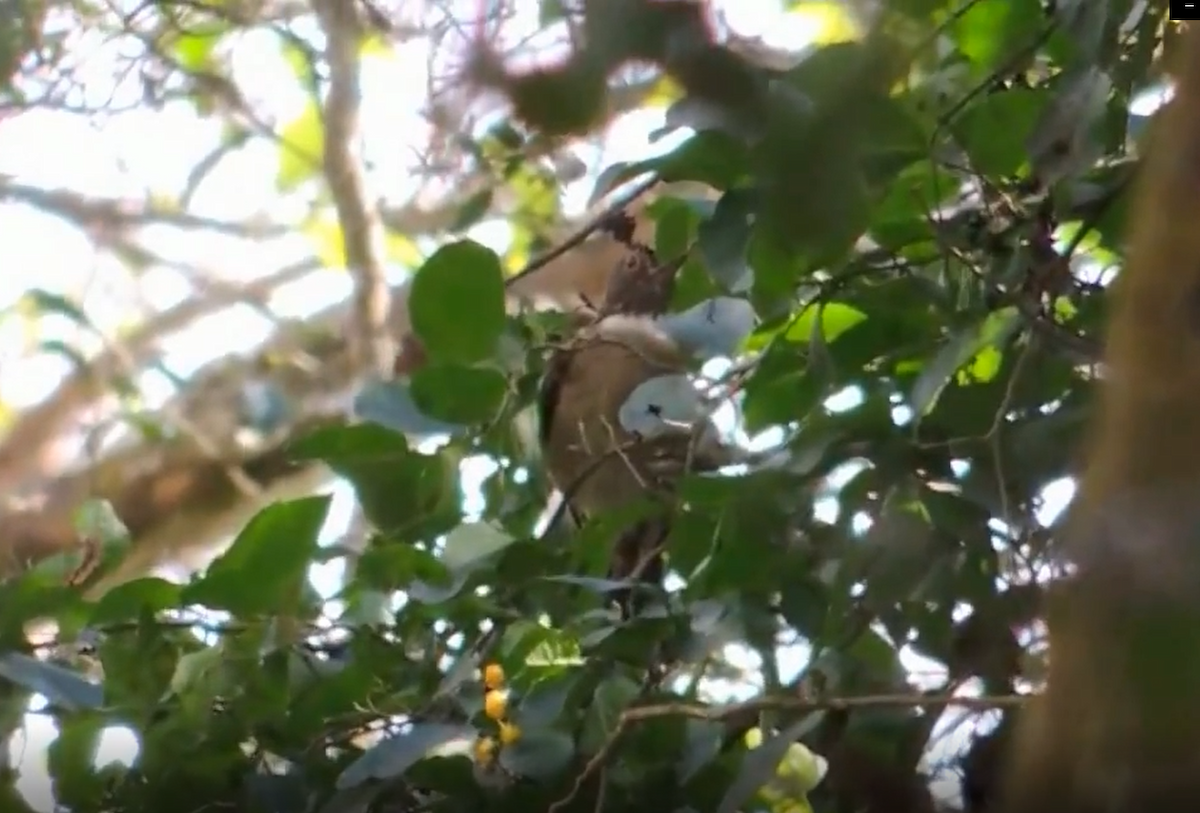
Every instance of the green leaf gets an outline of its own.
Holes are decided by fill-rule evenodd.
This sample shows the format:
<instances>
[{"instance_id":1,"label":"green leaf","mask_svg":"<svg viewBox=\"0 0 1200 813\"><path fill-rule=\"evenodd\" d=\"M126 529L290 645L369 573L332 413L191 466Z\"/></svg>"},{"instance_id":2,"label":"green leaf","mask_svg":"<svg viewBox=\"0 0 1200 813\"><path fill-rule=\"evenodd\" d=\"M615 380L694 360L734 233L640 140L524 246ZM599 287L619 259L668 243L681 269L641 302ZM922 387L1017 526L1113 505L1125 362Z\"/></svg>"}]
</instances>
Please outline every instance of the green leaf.
<instances>
[{"instance_id":1,"label":"green leaf","mask_svg":"<svg viewBox=\"0 0 1200 813\"><path fill-rule=\"evenodd\" d=\"M689 719L686 724L686 745L676 764L676 774L681 785L685 785L706 765L719 755L725 736L725 726L719 722L708 720Z\"/></svg>"},{"instance_id":2,"label":"green leaf","mask_svg":"<svg viewBox=\"0 0 1200 813\"><path fill-rule=\"evenodd\" d=\"M539 682L523 695L514 715L515 722L524 730L532 731L551 727L562 719L569 698L576 685L579 674L578 670L572 670Z\"/></svg>"},{"instance_id":3,"label":"green leaf","mask_svg":"<svg viewBox=\"0 0 1200 813\"><path fill-rule=\"evenodd\" d=\"M333 216L308 218L300 229L313 245L314 252L323 267L329 269L343 269L347 266L343 233L340 222Z\"/></svg>"},{"instance_id":4,"label":"green leaf","mask_svg":"<svg viewBox=\"0 0 1200 813\"><path fill-rule=\"evenodd\" d=\"M960 368L988 346L1001 344L1019 326L1020 318L1012 308L998 323L991 315L974 325L956 332L942 347L934 358L925 363L910 393L911 406L918 417L928 415L933 409L941 393Z\"/></svg>"},{"instance_id":5,"label":"green leaf","mask_svg":"<svg viewBox=\"0 0 1200 813\"><path fill-rule=\"evenodd\" d=\"M210 646L180 657L170 681L170 688L174 693L182 695L198 689L207 695L207 685L211 676L222 671L229 654L221 647Z\"/></svg>"},{"instance_id":6,"label":"green leaf","mask_svg":"<svg viewBox=\"0 0 1200 813\"><path fill-rule=\"evenodd\" d=\"M434 723L416 723L405 733L392 736L371 747L341 773L336 782L338 789L345 789L357 786L371 779L390 779L401 775L419 761L429 757L470 754L478 732L471 726Z\"/></svg>"},{"instance_id":7,"label":"green leaf","mask_svg":"<svg viewBox=\"0 0 1200 813\"><path fill-rule=\"evenodd\" d=\"M80 307L65 296L38 288L33 288L26 291L23 296L23 303L43 315L58 315L66 318L77 325L91 326L90 320Z\"/></svg>"},{"instance_id":8,"label":"green leaf","mask_svg":"<svg viewBox=\"0 0 1200 813\"><path fill-rule=\"evenodd\" d=\"M960 52L972 62L980 75L988 75L1016 56L1020 50L1034 44L1043 26L1049 24L1038 0L981 0L970 4L962 14L956 14L952 29L954 39Z\"/></svg>"},{"instance_id":9,"label":"green leaf","mask_svg":"<svg viewBox=\"0 0 1200 813\"><path fill-rule=\"evenodd\" d=\"M105 792L104 784L96 770L97 747L106 722L101 716L92 714L77 714L60 721L60 731L47 750L47 767L50 773L55 801L59 804L84 809L93 803L97 795Z\"/></svg>"},{"instance_id":10,"label":"green leaf","mask_svg":"<svg viewBox=\"0 0 1200 813\"><path fill-rule=\"evenodd\" d=\"M360 418L414 438L421 438L440 435L456 435L464 431L465 427L461 424L449 423L429 417L416 404L410 384L398 381L376 381L366 383L355 397L354 412Z\"/></svg>"},{"instance_id":11,"label":"green leaf","mask_svg":"<svg viewBox=\"0 0 1200 813\"><path fill-rule=\"evenodd\" d=\"M524 732L516 743L504 747L500 754L499 760L502 767L513 774L546 781L554 778L569 765L574 755L574 743L569 735L553 729L537 729Z\"/></svg>"},{"instance_id":12,"label":"green leaf","mask_svg":"<svg viewBox=\"0 0 1200 813\"><path fill-rule=\"evenodd\" d=\"M224 35L229 31L229 26L218 21L211 21L199 25L189 26L187 30L179 32L173 48L176 59L185 70L194 73L213 73L215 64L214 52Z\"/></svg>"},{"instance_id":13,"label":"green leaf","mask_svg":"<svg viewBox=\"0 0 1200 813\"><path fill-rule=\"evenodd\" d=\"M11 652L0 656L0 676L26 689L43 695L53 705L74 711L99 708L103 702L103 689L98 685L90 682L77 673L56 665L44 662L20 653Z\"/></svg>"},{"instance_id":14,"label":"green leaf","mask_svg":"<svg viewBox=\"0 0 1200 813\"><path fill-rule=\"evenodd\" d=\"M600 751L617 732L622 714L640 695L640 686L630 678L623 675L617 675L602 682L596 689L584 723L584 728L580 742L580 749L585 753L594 754Z\"/></svg>"},{"instance_id":15,"label":"green leaf","mask_svg":"<svg viewBox=\"0 0 1200 813\"><path fill-rule=\"evenodd\" d=\"M120 584L104 593L92 610L89 621L93 625L101 625L117 623L138 618L147 612L152 613L179 606L183 590L182 586L157 577L143 577Z\"/></svg>"},{"instance_id":16,"label":"green leaf","mask_svg":"<svg viewBox=\"0 0 1200 813\"><path fill-rule=\"evenodd\" d=\"M539 0L539 26L544 27L548 26L564 18L566 13L562 0Z\"/></svg>"},{"instance_id":17,"label":"green leaf","mask_svg":"<svg viewBox=\"0 0 1200 813\"><path fill-rule=\"evenodd\" d=\"M506 376L494 369L454 364L434 364L423 365L411 377L411 395L414 403L422 413L434 419L464 425L481 424L493 419L502 407L508 388Z\"/></svg>"},{"instance_id":18,"label":"green leaf","mask_svg":"<svg viewBox=\"0 0 1200 813\"><path fill-rule=\"evenodd\" d=\"M292 611L318 545L318 537L326 519L331 497L323 495L272 504L255 515L237 537L232 546L212 563L203 578L184 589L184 601L227 611L239 616L284 613Z\"/></svg>"},{"instance_id":19,"label":"green leaf","mask_svg":"<svg viewBox=\"0 0 1200 813\"><path fill-rule=\"evenodd\" d=\"M750 156L745 144L733 136L714 130L704 130L697 133L671 152L655 158L628 164L617 164L605 170L598 180L592 196L593 201L611 189L648 172L655 172L664 182L699 181L719 190L731 189L748 176L750 168Z\"/></svg>"},{"instance_id":20,"label":"green leaf","mask_svg":"<svg viewBox=\"0 0 1200 813\"><path fill-rule=\"evenodd\" d=\"M293 443L289 450L294 458L322 460L339 475L349 480L368 518L384 533L419 529L435 533L444 532L457 523L461 513L461 492L459 487L457 462L447 451L428 455L410 450L404 436L376 424L364 424L356 426L334 427L318 430Z\"/></svg>"},{"instance_id":21,"label":"green leaf","mask_svg":"<svg viewBox=\"0 0 1200 813\"><path fill-rule=\"evenodd\" d=\"M748 176L750 169L750 156L745 146L739 139L722 132L709 130L699 132L670 153L648 162L650 168L656 169L662 180L669 183L679 181L699 181L719 190L731 189Z\"/></svg>"},{"instance_id":22,"label":"green leaf","mask_svg":"<svg viewBox=\"0 0 1200 813\"><path fill-rule=\"evenodd\" d=\"M315 84L316 78L314 74L313 56L305 49L301 47L292 39L281 36L279 42L280 54L296 78L306 86L310 88Z\"/></svg>"},{"instance_id":23,"label":"green leaf","mask_svg":"<svg viewBox=\"0 0 1200 813\"><path fill-rule=\"evenodd\" d=\"M292 191L306 181L316 176L322 164L324 153L324 127L319 106L311 99L302 112L294 119L282 128L279 134L278 163L275 186L282 192Z\"/></svg>"},{"instance_id":24,"label":"green leaf","mask_svg":"<svg viewBox=\"0 0 1200 813\"><path fill-rule=\"evenodd\" d=\"M976 171L990 177L1003 177L1015 174L1028 160L1026 143L1049 101L1046 91L1016 88L985 95L966 109L954 122L952 130L967 152Z\"/></svg>"},{"instance_id":25,"label":"green leaf","mask_svg":"<svg viewBox=\"0 0 1200 813\"><path fill-rule=\"evenodd\" d=\"M693 241L696 229L703 217L687 201L670 196L657 199L647 206L645 211L655 221L654 242L653 248L660 257L677 257L687 252Z\"/></svg>"},{"instance_id":26,"label":"green leaf","mask_svg":"<svg viewBox=\"0 0 1200 813\"><path fill-rule=\"evenodd\" d=\"M794 342L809 342L815 333L819 333L826 344L831 344L841 335L867 318L867 314L851 305L841 302L819 302L808 306L789 324L785 335L788 340ZM817 327L818 317L820 326L819 331Z\"/></svg>"},{"instance_id":27,"label":"green leaf","mask_svg":"<svg viewBox=\"0 0 1200 813\"><path fill-rule=\"evenodd\" d=\"M698 246L705 265L710 274L727 290L734 293L746 291L753 285L754 277L748 262L747 254L756 202L748 191L734 190L724 194L717 203L712 216L700 224L698 234Z\"/></svg>"},{"instance_id":28,"label":"green leaf","mask_svg":"<svg viewBox=\"0 0 1200 813\"><path fill-rule=\"evenodd\" d=\"M447 536L441 558L444 565L452 571L461 571L473 569L498 552L506 548L516 540L511 536L490 523L478 522L460 525Z\"/></svg>"},{"instance_id":29,"label":"green leaf","mask_svg":"<svg viewBox=\"0 0 1200 813\"><path fill-rule=\"evenodd\" d=\"M866 577L868 606L881 612L898 602L923 599L913 594L939 558L939 552L933 545L933 530L926 512L921 504L902 505L895 495L890 495L888 501L862 540L862 554L868 562Z\"/></svg>"},{"instance_id":30,"label":"green leaf","mask_svg":"<svg viewBox=\"0 0 1200 813\"><path fill-rule=\"evenodd\" d=\"M416 273L412 283L409 302L413 328L433 360L469 364L489 357L506 325L505 288L500 262L495 253L474 241L464 240L444 246L434 253Z\"/></svg>"},{"instance_id":31,"label":"green leaf","mask_svg":"<svg viewBox=\"0 0 1200 813\"><path fill-rule=\"evenodd\" d=\"M465 231L480 222L489 212L493 202L495 191L495 187L489 186L472 195L458 208L455 217L447 231L454 233Z\"/></svg>"}]
</instances>

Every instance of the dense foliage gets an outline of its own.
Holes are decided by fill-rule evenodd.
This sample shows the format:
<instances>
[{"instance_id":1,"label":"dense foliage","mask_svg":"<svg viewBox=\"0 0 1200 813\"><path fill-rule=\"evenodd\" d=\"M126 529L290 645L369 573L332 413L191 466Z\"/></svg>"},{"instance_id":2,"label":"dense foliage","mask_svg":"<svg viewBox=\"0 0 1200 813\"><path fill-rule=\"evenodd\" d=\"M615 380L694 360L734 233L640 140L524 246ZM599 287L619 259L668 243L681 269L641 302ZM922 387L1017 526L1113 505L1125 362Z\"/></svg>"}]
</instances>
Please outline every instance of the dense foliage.
<instances>
[{"instance_id":1,"label":"dense foliage","mask_svg":"<svg viewBox=\"0 0 1200 813\"><path fill-rule=\"evenodd\" d=\"M188 584L141 577L97 597L85 593L131 533L94 501L76 519L95 561L55 556L0 586L5 719L17 720L36 691L62 731L48 752L55 799L74 813L175 808L261 811L498 810L890 811L980 807L992 786L1007 720L1042 673L1038 616L1056 534L1045 487L1071 475L1097 366L1109 276L1120 266L1126 197L1144 119L1130 105L1158 87L1174 29L1158 6L1121 0L1043 4L1035 0L897 0L854 21L843 19L790 66L744 67L763 90L752 111L668 82L670 127L692 128L672 151L603 172L599 193L650 171L669 181L700 181L723 193L717 202L665 195L652 205L659 257L687 255L672 307L675 323L712 357L738 356L715 381L738 407L730 430L764 454L723 476L689 476L669 543L670 588L628 622L603 601L610 532L605 522L545 528L547 484L527 430L552 316L505 316L502 277L511 263L461 233L489 214L496 188L521 187L525 210L557 208L530 194L549 122L535 106L485 132L473 146L496 182L464 202L439 247L413 269L412 322L432 358L410 381L363 383L353 421L310 426L285 440L289 462L320 460L348 482L375 531L331 604L309 585L310 566L350 554L318 540L331 506L327 495L279 501L254 515L228 551ZM247 27L287 31L279 20L200 2L173 9L185 26L161 41L185 76L220 76L219 43ZM325 149L318 100L327 56L299 72L314 83L313 111L280 130L280 194L315 178L321 167L294 154ZM15 77L1 92L16 99L20 68L56 46L28 1L0 27L0 61ZM141 746L133 765L95 766L95 742L110 725L132 728ZM641 3L616 3L604 32L639 30ZM47 615L58 623L56 646L28 644L24 625ZM189 90L201 115L219 96L212 81ZM485 473L480 494L468 494L461 471L465 460ZM545 2L544 24L561 22L564 4ZM915 677L916 654L943 673ZM42 292L43 313L68 307ZM24 805L9 784L6 810Z\"/></svg>"}]
</instances>

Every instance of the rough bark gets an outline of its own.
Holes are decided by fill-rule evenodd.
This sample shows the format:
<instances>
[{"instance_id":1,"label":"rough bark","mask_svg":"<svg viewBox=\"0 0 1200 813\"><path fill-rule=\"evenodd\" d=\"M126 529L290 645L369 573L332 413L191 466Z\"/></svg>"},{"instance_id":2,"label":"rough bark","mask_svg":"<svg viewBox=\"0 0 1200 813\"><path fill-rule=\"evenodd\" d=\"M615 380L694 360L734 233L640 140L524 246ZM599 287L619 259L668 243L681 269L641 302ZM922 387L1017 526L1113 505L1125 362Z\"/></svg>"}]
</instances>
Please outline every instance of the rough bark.
<instances>
[{"instance_id":1,"label":"rough bark","mask_svg":"<svg viewBox=\"0 0 1200 813\"><path fill-rule=\"evenodd\" d=\"M1004 810L1014 813L1174 813L1200 808L1200 459L1200 218L1200 27L1192 26L1185 36L1176 95L1153 132L1138 192L1128 264L1117 283L1106 351L1107 369L1085 472L1064 550L1078 570L1049 608L1050 662L1047 691L1023 718L1011 755L1012 768Z\"/></svg>"}]
</instances>

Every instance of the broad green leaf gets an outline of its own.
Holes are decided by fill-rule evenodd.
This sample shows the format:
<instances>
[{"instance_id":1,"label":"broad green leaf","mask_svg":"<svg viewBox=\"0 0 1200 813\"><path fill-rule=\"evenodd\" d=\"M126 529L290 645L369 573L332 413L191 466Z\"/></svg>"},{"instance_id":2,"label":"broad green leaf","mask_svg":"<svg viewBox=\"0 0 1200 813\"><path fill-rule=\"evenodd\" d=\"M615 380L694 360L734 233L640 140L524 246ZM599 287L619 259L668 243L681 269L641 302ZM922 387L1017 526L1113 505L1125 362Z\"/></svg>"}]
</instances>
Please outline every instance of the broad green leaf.
<instances>
[{"instance_id":1,"label":"broad green leaf","mask_svg":"<svg viewBox=\"0 0 1200 813\"><path fill-rule=\"evenodd\" d=\"M359 46L359 56L365 59L369 58L387 60L395 59L396 53L392 43L386 38L377 33L373 32L362 37Z\"/></svg>"},{"instance_id":2,"label":"broad green leaf","mask_svg":"<svg viewBox=\"0 0 1200 813\"><path fill-rule=\"evenodd\" d=\"M527 666L538 668L558 668L572 666L581 666L585 663L576 637L565 631L554 629L540 628L540 634L535 641L533 647L525 654L524 659Z\"/></svg>"},{"instance_id":3,"label":"broad green leaf","mask_svg":"<svg viewBox=\"0 0 1200 813\"><path fill-rule=\"evenodd\" d=\"M590 755L596 753L616 734L623 713L636 700L640 693L640 689L637 683L628 677L618 674L601 682L597 687L588 710L580 743L580 750Z\"/></svg>"},{"instance_id":4,"label":"broad green leaf","mask_svg":"<svg viewBox=\"0 0 1200 813\"><path fill-rule=\"evenodd\" d=\"M354 590L347 599L360 600L359 592L378 593L388 596L389 603L392 591L405 588L415 581L441 583L449 580L449 572L433 553L413 545L407 541L397 541L380 539L363 553L355 570Z\"/></svg>"},{"instance_id":5,"label":"broad green leaf","mask_svg":"<svg viewBox=\"0 0 1200 813\"><path fill-rule=\"evenodd\" d=\"M988 346L1001 345L1019 325L1020 318L1014 309L1006 309L999 317L993 314L976 324L960 330L953 334L932 359L925 363L910 392L911 407L918 416L928 415L933 409L944 388L953 378L956 372ZM987 373L986 362L983 372Z\"/></svg>"},{"instance_id":6,"label":"broad green leaf","mask_svg":"<svg viewBox=\"0 0 1200 813\"><path fill-rule=\"evenodd\" d=\"M312 244L314 251L322 266L329 269L346 269L346 259L343 232L337 218L330 216L308 219L302 227L302 231Z\"/></svg>"},{"instance_id":7,"label":"broad green leaf","mask_svg":"<svg viewBox=\"0 0 1200 813\"><path fill-rule=\"evenodd\" d=\"M460 525L448 534L441 558L443 564L452 571L461 571L476 567L488 558L512 544L516 539L489 523L478 522Z\"/></svg>"},{"instance_id":8,"label":"broad green leaf","mask_svg":"<svg viewBox=\"0 0 1200 813\"><path fill-rule=\"evenodd\" d=\"M823 302L809 305L794 319L789 324L785 335L788 340L794 342L808 342L817 330L818 316L820 326L819 333L826 344L832 344L841 335L867 318L866 313L848 304L841 302Z\"/></svg>"},{"instance_id":9,"label":"broad green leaf","mask_svg":"<svg viewBox=\"0 0 1200 813\"><path fill-rule=\"evenodd\" d=\"M516 775L547 781L557 777L561 771L569 765L575 753L572 738L567 734L550 728L543 728L524 732L517 742L503 748L500 754L500 763L503 768Z\"/></svg>"},{"instance_id":10,"label":"broad green leaf","mask_svg":"<svg viewBox=\"0 0 1200 813\"><path fill-rule=\"evenodd\" d=\"M938 551L932 544L934 530L924 509L920 504L903 505L891 494L884 508L868 530L862 541L862 554L866 561L866 595L870 607L881 612L897 602L922 599L913 592L926 576L938 557Z\"/></svg>"},{"instance_id":11,"label":"broad green leaf","mask_svg":"<svg viewBox=\"0 0 1200 813\"><path fill-rule=\"evenodd\" d=\"M414 275L409 302L413 328L432 359L469 364L487 358L493 351L506 323L504 278L498 258L491 250L469 239L445 245L434 253Z\"/></svg>"},{"instance_id":12,"label":"broad green leaf","mask_svg":"<svg viewBox=\"0 0 1200 813\"><path fill-rule=\"evenodd\" d=\"M384 251L387 259L398 266L411 269L418 266L422 263L425 256L417 244L416 240L411 236L393 231L389 231L385 234L384 245Z\"/></svg>"},{"instance_id":13,"label":"broad green leaf","mask_svg":"<svg viewBox=\"0 0 1200 813\"><path fill-rule=\"evenodd\" d=\"M712 216L700 224L698 236L698 247L707 270L726 290L734 293L745 292L754 284L753 272L748 263L747 254L756 202L750 193L739 190L734 190L724 194L717 203Z\"/></svg>"},{"instance_id":14,"label":"broad green leaf","mask_svg":"<svg viewBox=\"0 0 1200 813\"><path fill-rule=\"evenodd\" d=\"M105 792L105 782L96 770L97 749L101 735L106 724L101 716L93 714L74 714L60 722L60 731L47 750L47 766L50 775L55 801L59 804L82 808L93 803L96 797Z\"/></svg>"},{"instance_id":15,"label":"broad green leaf","mask_svg":"<svg viewBox=\"0 0 1200 813\"><path fill-rule=\"evenodd\" d=\"M318 543L318 538L328 512L331 497L323 495L269 505L252 518L228 550L215 560L202 578L183 590L186 603L197 603L215 609L224 609L241 616L292 612Z\"/></svg>"},{"instance_id":16,"label":"broad green leaf","mask_svg":"<svg viewBox=\"0 0 1200 813\"><path fill-rule=\"evenodd\" d=\"M813 45L823 45L860 39L862 35L861 28L851 13L847 5L823 0L800 0L789 5L788 24L802 26L808 33L807 41Z\"/></svg>"},{"instance_id":17,"label":"broad green leaf","mask_svg":"<svg viewBox=\"0 0 1200 813\"><path fill-rule=\"evenodd\" d=\"M740 140L751 138L756 134L752 126L738 111L695 95L686 95L679 99L678 87L672 87L673 93L664 95L664 99L669 105L664 116L665 123L663 127L651 133L650 140L654 142L671 133L686 127L698 132L705 131L720 132Z\"/></svg>"},{"instance_id":18,"label":"broad green leaf","mask_svg":"<svg viewBox=\"0 0 1200 813\"><path fill-rule=\"evenodd\" d=\"M363 424L358 426L334 427L315 431L294 443L290 450L293 458L322 460L339 475L349 480L366 515L384 533L421 530L437 533L448 531L461 517L461 492L459 487L457 463L448 452L429 454L411 451L404 436L376 424Z\"/></svg>"},{"instance_id":19,"label":"broad green leaf","mask_svg":"<svg viewBox=\"0 0 1200 813\"><path fill-rule=\"evenodd\" d=\"M135 619L147 612L154 612L177 607L180 602L183 588L179 585L156 577L144 577L122 583L105 592L91 611L90 620L91 625L104 625Z\"/></svg>"},{"instance_id":20,"label":"broad green leaf","mask_svg":"<svg viewBox=\"0 0 1200 813\"><path fill-rule=\"evenodd\" d=\"M414 403L422 413L436 420L465 425L484 423L495 417L502 407L508 388L507 378L497 370L484 367L473 367L460 364L434 364L422 366L411 377L411 395Z\"/></svg>"},{"instance_id":21,"label":"broad green leaf","mask_svg":"<svg viewBox=\"0 0 1200 813\"><path fill-rule=\"evenodd\" d=\"M569 697L577 682L579 670L571 670L538 682L529 690L523 694L519 707L514 712L514 720L522 729L531 731L548 728L561 722Z\"/></svg>"},{"instance_id":22,"label":"broad green leaf","mask_svg":"<svg viewBox=\"0 0 1200 813\"><path fill-rule=\"evenodd\" d=\"M51 663L44 662L21 653L11 652L0 656L0 676L32 692L40 693L53 705L69 710L92 709L99 708L104 700L102 687L89 681L77 673Z\"/></svg>"},{"instance_id":23,"label":"broad green leaf","mask_svg":"<svg viewBox=\"0 0 1200 813\"><path fill-rule=\"evenodd\" d=\"M1067 177L1085 173L1104 155L1104 144L1097 127L1106 116L1113 89L1112 79L1105 70L1096 65L1060 78L1053 100L1044 107L1042 115L1027 140L1027 146L1037 178L1048 187Z\"/></svg>"},{"instance_id":24,"label":"broad green leaf","mask_svg":"<svg viewBox=\"0 0 1200 813\"><path fill-rule=\"evenodd\" d=\"M1009 60L1014 59L1020 51L1033 45L1049 21L1045 16L1038 0L980 0L969 5L963 13L957 14L951 28L953 38L960 52L968 58L981 76L989 75Z\"/></svg>"},{"instance_id":25,"label":"broad green leaf","mask_svg":"<svg viewBox=\"0 0 1200 813\"><path fill-rule=\"evenodd\" d=\"M905 15L921 23L926 23L934 12L949 5L953 0L889 0L888 9Z\"/></svg>"},{"instance_id":26,"label":"broad green leaf","mask_svg":"<svg viewBox=\"0 0 1200 813\"><path fill-rule=\"evenodd\" d=\"M1015 88L984 95L964 110L953 123L952 129L966 151L976 171L990 177L1002 177L1014 174L1030 160L1025 145L1050 98L1044 91Z\"/></svg>"},{"instance_id":27,"label":"broad green leaf","mask_svg":"<svg viewBox=\"0 0 1200 813\"><path fill-rule=\"evenodd\" d=\"M566 12L563 4L563 0L539 0L539 26L544 27L548 26L564 18Z\"/></svg>"},{"instance_id":28,"label":"broad green leaf","mask_svg":"<svg viewBox=\"0 0 1200 813\"><path fill-rule=\"evenodd\" d=\"M338 789L346 789L360 785L371 779L386 780L400 776L420 760L436 756L469 755L477 735L476 730L470 726L435 723L417 723L404 733L391 736L370 748L340 774L336 782Z\"/></svg>"},{"instance_id":29,"label":"broad green leaf","mask_svg":"<svg viewBox=\"0 0 1200 813\"><path fill-rule=\"evenodd\" d=\"M212 73L214 69L214 50L229 30L229 26L218 21L214 21L188 27L187 31L181 31L177 36L173 48L176 58L184 69L193 73Z\"/></svg>"},{"instance_id":30,"label":"broad green leaf","mask_svg":"<svg viewBox=\"0 0 1200 813\"><path fill-rule=\"evenodd\" d=\"M416 438L444 435L454 435L464 431L464 426L456 423L447 423L428 416L416 405L410 384L397 381L384 382L376 380L366 383L355 398L354 411L357 416L391 430Z\"/></svg>"},{"instance_id":31,"label":"broad green leaf","mask_svg":"<svg viewBox=\"0 0 1200 813\"><path fill-rule=\"evenodd\" d=\"M454 220L447 230L452 233L465 231L475 225L485 217L492 207L495 192L495 188L489 185L471 196L459 207Z\"/></svg>"},{"instance_id":32,"label":"broad green leaf","mask_svg":"<svg viewBox=\"0 0 1200 813\"><path fill-rule=\"evenodd\" d=\"M746 177L750 169L750 157L744 144L739 140L725 133L706 129L697 133L674 150L660 157L622 166L611 180L606 180L610 188L650 171L656 172L664 182L699 181L719 190L731 189Z\"/></svg>"},{"instance_id":33,"label":"broad green leaf","mask_svg":"<svg viewBox=\"0 0 1200 813\"><path fill-rule=\"evenodd\" d=\"M656 200L646 207L646 212L655 222L654 243L653 247L659 257L666 258L678 257L686 253L693 242L697 227L702 219L702 215L687 201L674 197L664 197Z\"/></svg>"},{"instance_id":34,"label":"broad green leaf","mask_svg":"<svg viewBox=\"0 0 1200 813\"><path fill-rule=\"evenodd\" d=\"M681 784L686 784L706 765L718 756L726 735L725 726L719 722L710 720L689 719L686 724L686 743L685 748L675 766L677 776Z\"/></svg>"},{"instance_id":35,"label":"broad green leaf","mask_svg":"<svg viewBox=\"0 0 1200 813\"><path fill-rule=\"evenodd\" d=\"M223 669L229 653L220 647L210 646L191 653L185 654L180 658L170 682L170 689L177 694L186 694L197 688L207 695L209 690L206 685L212 676Z\"/></svg>"},{"instance_id":36,"label":"broad green leaf","mask_svg":"<svg viewBox=\"0 0 1200 813\"><path fill-rule=\"evenodd\" d=\"M306 181L316 176L321 167L324 153L324 127L320 109L315 101L310 101L298 116L282 128L279 134L278 159L276 186L282 192L292 191Z\"/></svg>"},{"instance_id":37,"label":"broad green leaf","mask_svg":"<svg viewBox=\"0 0 1200 813\"><path fill-rule=\"evenodd\" d=\"M72 322L82 326L90 326L91 322L80 306L71 301L68 297L39 288L32 288L25 291L21 305L22 310L29 309L40 315L46 315L53 314L65 317Z\"/></svg>"},{"instance_id":38,"label":"broad green leaf","mask_svg":"<svg viewBox=\"0 0 1200 813\"><path fill-rule=\"evenodd\" d=\"M295 77L306 86L311 88L315 82L313 61L307 52L294 41L286 37L280 37L279 43L281 56L292 71Z\"/></svg>"}]
</instances>

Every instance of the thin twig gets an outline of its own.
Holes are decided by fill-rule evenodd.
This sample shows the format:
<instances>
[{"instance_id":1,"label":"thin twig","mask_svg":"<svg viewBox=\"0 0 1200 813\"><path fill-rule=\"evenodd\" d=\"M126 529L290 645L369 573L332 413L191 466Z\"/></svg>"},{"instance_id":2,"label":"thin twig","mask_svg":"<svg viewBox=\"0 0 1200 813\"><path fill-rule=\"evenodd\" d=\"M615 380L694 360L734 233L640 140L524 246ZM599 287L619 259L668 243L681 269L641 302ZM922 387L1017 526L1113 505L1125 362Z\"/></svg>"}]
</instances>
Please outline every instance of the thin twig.
<instances>
[{"instance_id":1,"label":"thin twig","mask_svg":"<svg viewBox=\"0 0 1200 813\"><path fill-rule=\"evenodd\" d=\"M963 697L951 695L925 696L906 694L886 694L816 700L791 697L766 697L735 704L719 706L680 702L647 705L625 710L602 746L585 765L566 796L550 805L546 813L559 813L576 798L588 778L603 768L623 733L635 723L671 716L717 722L758 714L765 711L791 711L801 713L824 711L850 711L863 709L933 707L958 707L978 711L1019 707L1027 701L1027 695L1011 695L976 697Z\"/></svg>"}]
</instances>

